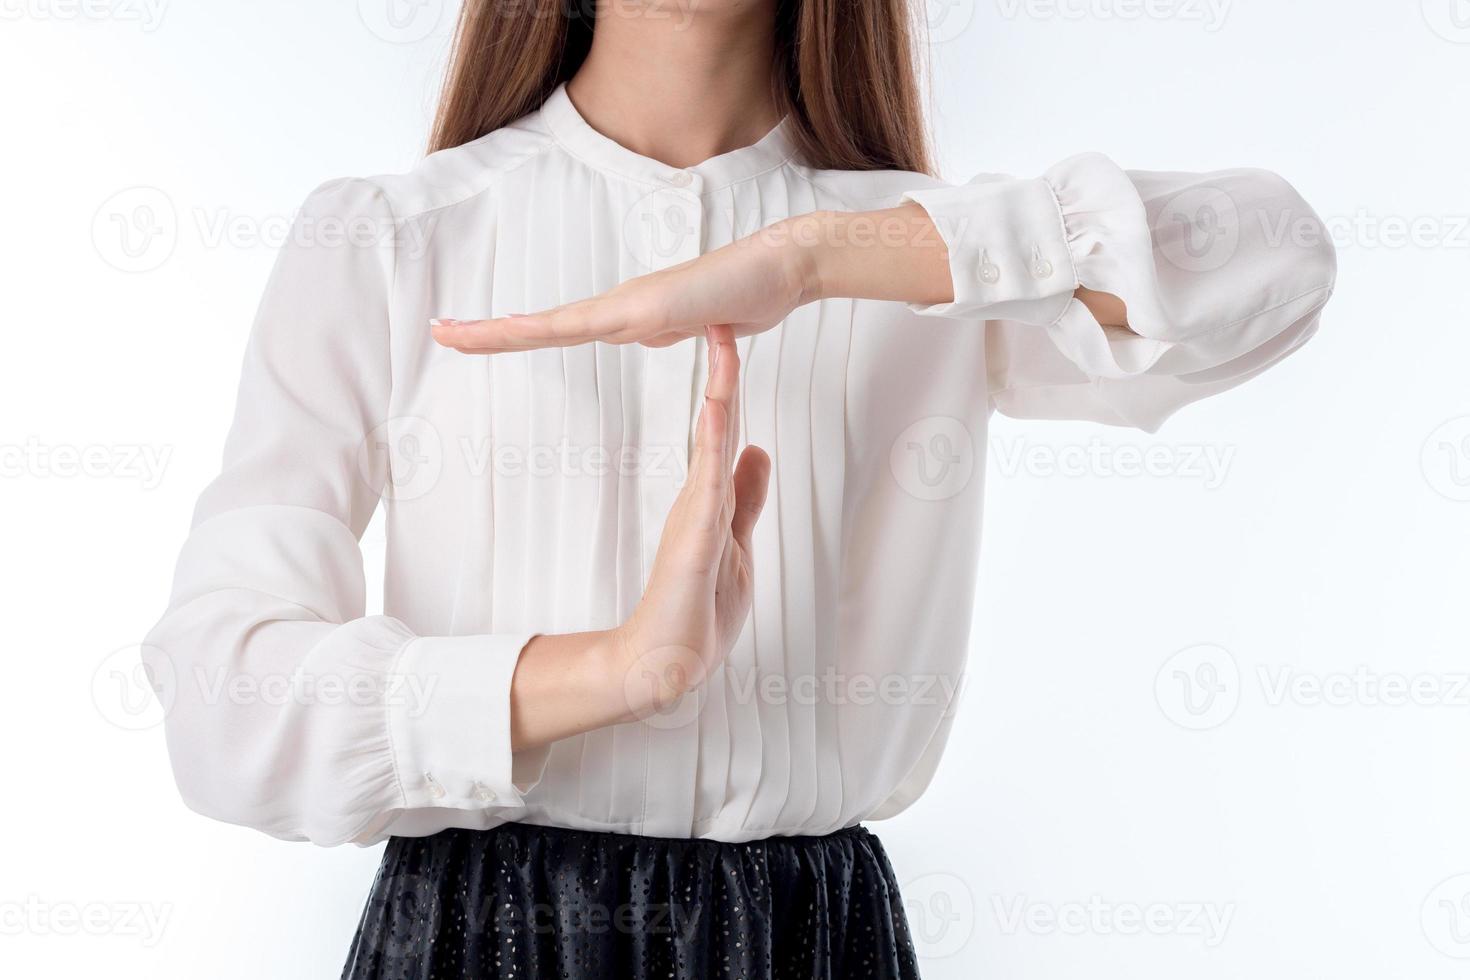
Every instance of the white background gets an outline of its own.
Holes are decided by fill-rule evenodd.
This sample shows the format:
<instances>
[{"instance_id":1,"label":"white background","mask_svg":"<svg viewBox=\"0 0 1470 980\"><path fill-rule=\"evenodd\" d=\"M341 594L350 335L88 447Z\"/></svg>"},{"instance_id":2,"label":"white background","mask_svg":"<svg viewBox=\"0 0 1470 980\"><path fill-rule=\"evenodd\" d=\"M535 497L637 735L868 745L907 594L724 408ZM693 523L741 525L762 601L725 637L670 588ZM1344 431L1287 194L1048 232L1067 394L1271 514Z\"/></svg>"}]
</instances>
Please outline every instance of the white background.
<instances>
[{"instance_id":1,"label":"white background","mask_svg":"<svg viewBox=\"0 0 1470 980\"><path fill-rule=\"evenodd\" d=\"M935 120L946 176L1002 171L1031 175L1075 151L1101 149L1129 168L1204 170L1249 164L1283 172L1331 224L1341 252L1340 284L1318 339L1246 388L1183 411L1158 437L1081 425L997 422L991 448L986 543L968 697L935 786L909 813L879 826L907 891L929 978L1462 978L1470 961L1470 737L1466 587L1470 579L1470 299L1470 127L1470 5L1461 0L1150 0L962 0L932 7ZM452 14L432 1L0 0L0 464L0 588L5 642L0 858L0 975L132 978L336 977L379 851L286 844L194 816L178 802L153 716L120 699L115 685L162 606L194 497L216 468L252 310L291 211L323 178L403 170L420 154ZM1156 453L1153 476L1117 472L1140 449Z\"/></svg>"}]
</instances>

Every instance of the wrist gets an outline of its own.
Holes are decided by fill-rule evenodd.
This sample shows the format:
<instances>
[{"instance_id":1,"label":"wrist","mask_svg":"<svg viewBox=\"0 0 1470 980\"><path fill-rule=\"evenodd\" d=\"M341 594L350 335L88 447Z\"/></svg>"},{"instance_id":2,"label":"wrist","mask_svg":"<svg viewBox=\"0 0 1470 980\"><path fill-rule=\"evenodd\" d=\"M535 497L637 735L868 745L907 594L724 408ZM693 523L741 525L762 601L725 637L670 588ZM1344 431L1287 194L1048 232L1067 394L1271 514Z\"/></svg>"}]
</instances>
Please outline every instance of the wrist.
<instances>
[{"instance_id":1,"label":"wrist","mask_svg":"<svg viewBox=\"0 0 1470 980\"><path fill-rule=\"evenodd\" d=\"M618 714L615 724L646 719L666 712L702 683L705 675L704 663L697 651L681 643L654 643L639 635L632 621L607 632L606 638L600 645L602 650L600 671L608 697L614 702L610 708Z\"/></svg>"},{"instance_id":2,"label":"wrist","mask_svg":"<svg viewBox=\"0 0 1470 980\"><path fill-rule=\"evenodd\" d=\"M626 691L626 677L633 661L630 635L626 625L591 633L580 658L581 675L587 679L587 688L597 706L596 710L601 723L600 727L620 724L636 719Z\"/></svg>"},{"instance_id":3,"label":"wrist","mask_svg":"<svg viewBox=\"0 0 1470 980\"><path fill-rule=\"evenodd\" d=\"M781 222L780 253L787 278L797 299L797 306L833 296L828 287L834 271L832 267L834 251L830 246L830 228L839 215L833 212L816 211L786 219Z\"/></svg>"}]
</instances>

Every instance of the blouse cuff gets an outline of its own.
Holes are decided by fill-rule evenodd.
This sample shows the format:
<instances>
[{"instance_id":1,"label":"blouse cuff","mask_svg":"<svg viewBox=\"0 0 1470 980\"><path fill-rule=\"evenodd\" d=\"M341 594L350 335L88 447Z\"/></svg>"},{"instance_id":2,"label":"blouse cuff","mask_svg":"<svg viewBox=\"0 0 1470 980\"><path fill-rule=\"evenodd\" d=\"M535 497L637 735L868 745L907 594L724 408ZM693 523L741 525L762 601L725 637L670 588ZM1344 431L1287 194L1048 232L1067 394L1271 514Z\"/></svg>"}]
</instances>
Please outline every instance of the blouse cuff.
<instances>
[{"instance_id":1,"label":"blouse cuff","mask_svg":"<svg viewBox=\"0 0 1470 980\"><path fill-rule=\"evenodd\" d=\"M909 307L916 313L934 316L1017 321L1045 329L1057 348L1090 377L1129 377L1146 372L1173 345L1150 335L1148 325L1162 322L1156 311L1152 236L1144 204L1128 175L1104 155L1092 153L1066 159L1036 179L984 178L963 186L911 192L903 196L923 206L948 247L955 301L947 304ZM1102 327L1074 293L1082 286L1121 297L1128 306L1131 330Z\"/></svg>"},{"instance_id":2,"label":"blouse cuff","mask_svg":"<svg viewBox=\"0 0 1470 980\"><path fill-rule=\"evenodd\" d=\"M1055 319L1044 324L1050 338L1062 353L1091 378L1127 378L1147 373L1174 344L1163 337L1166 319L1159 307L1153 236L1144 202L1127 173L1102 154L1092 153L1072 157L1049 169L1043 177L1055 194L1078 286L1119 297L1127 306L1129 328L1103 328L1087 306L1073 296Z\"/></svg>"},{"instance_id":3,"label":"blouse cuff","mask_svg":"<svg viewBox=\"0 0 1470 980\"><path fill-rule=\"evenodd\" d=\"M954 297L951 303L930 305L910 304L910 310L923 315L954 318L1009 319L1044 325L1060 317L1078 285L1064 225L1052 188L1043 179L980 178L966 185L908 192L901 198L924 207L948 249Z\"/></svg>"},{"instance_id":4,"label":"blouse cuff","mask_svg":"<svg viewBox=\"0 0 1470 980\"><path fill-rule=\"evenodd\" d=\"M533 634L420 637L405 646L395 671L397 694L389 700L389 721L394 760L407 808L479 809L524 807L523 797L541 779L549 749L512 754L510 724L510 689L519 654Z\"/></svg>"}]
</instances>

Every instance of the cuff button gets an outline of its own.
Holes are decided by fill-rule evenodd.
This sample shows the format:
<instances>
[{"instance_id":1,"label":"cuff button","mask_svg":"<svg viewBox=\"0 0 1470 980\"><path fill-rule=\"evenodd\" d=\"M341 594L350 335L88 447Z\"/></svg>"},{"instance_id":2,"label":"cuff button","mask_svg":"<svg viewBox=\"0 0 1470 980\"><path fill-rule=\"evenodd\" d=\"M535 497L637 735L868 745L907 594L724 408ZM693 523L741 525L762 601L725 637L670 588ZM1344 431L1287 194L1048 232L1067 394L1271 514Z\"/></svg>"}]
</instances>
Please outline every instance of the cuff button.
<instances>
[{"instance_id":1,"label":"cuff button","mask_svg":"<svg viewBox=\"0 0 1470 980\"><path fill-rule=\"evenodd\" d=\"M1053 264L1042 256L1039 246L1033 248L1032 259L1032 275L1040 281L1051 277L1055 271Z\"/></svg>"},{"instance_id":2,"label":"cuff button","mask_svg":"<svg viewBox=\"0 0 1470 980\"><path fill-rule=\"evenodd\" d=\"M983 251L978 272L980 280L987 285L997 285L1001 278L1001 269L991 261L987 251Z\"/></svg>"}]
</instances>

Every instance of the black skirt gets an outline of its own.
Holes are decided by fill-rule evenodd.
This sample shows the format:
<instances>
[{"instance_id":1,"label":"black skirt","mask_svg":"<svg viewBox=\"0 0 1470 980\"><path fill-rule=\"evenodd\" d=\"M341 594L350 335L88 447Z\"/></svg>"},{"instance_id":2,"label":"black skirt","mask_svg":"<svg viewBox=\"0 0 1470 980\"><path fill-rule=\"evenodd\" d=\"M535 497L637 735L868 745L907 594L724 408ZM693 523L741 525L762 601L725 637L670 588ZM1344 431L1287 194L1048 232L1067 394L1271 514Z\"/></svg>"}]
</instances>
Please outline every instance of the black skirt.
<instances>
[{"instance_id":1,"label":"black skirt","mask_svg":"<svg viewBox=\"0 0 1470 980\"><path fill-rule=\"evenodd\" d=\"M918 977L916 957L893 871L877 838L860 827L821 837L779 837L739 844L575 831L512 823L487 831L448 830L426 838L391 838L369 897L343 974L344 980L406 980L498 978L576 980L910 980Z\"/></svg>"}]
</instances>

